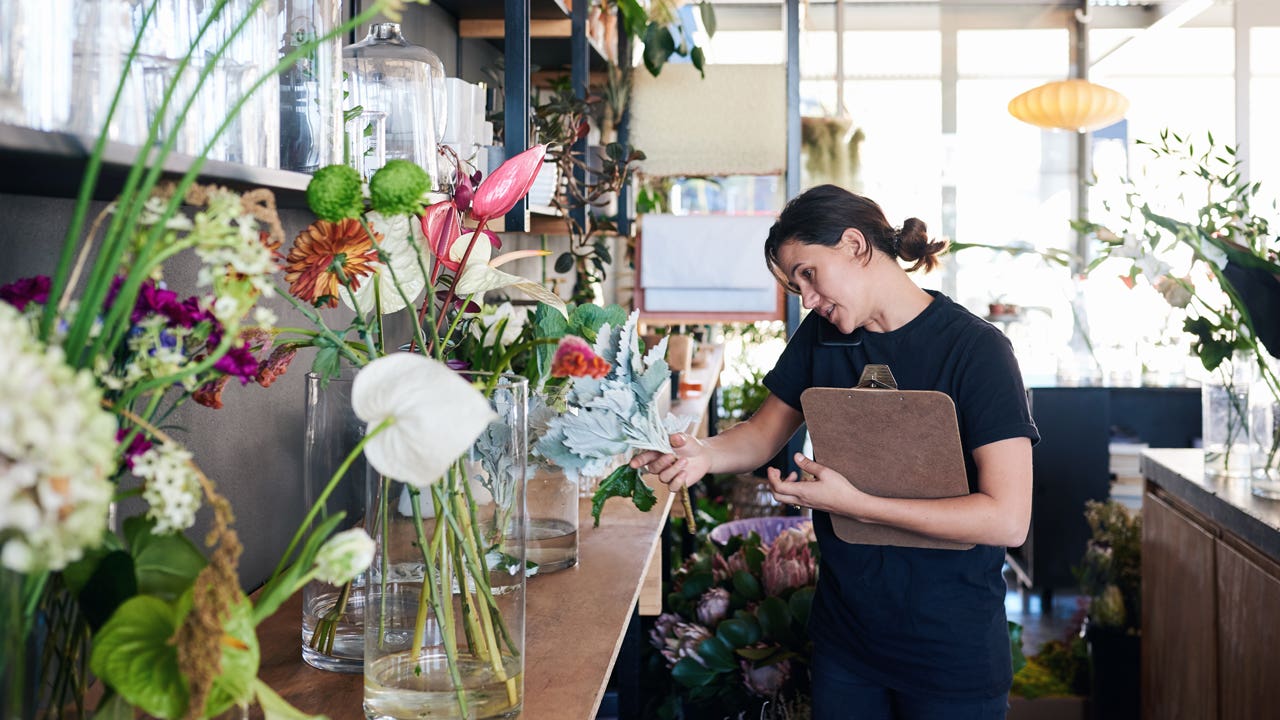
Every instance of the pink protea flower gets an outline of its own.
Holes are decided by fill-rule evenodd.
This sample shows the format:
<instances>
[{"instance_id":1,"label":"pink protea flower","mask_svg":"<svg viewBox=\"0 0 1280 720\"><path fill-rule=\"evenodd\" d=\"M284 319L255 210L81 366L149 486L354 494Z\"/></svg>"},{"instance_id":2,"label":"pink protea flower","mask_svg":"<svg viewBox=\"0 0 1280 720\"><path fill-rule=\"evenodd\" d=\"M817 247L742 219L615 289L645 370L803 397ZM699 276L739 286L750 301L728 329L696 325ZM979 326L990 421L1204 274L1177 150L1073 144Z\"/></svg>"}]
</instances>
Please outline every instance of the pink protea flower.
<instances>
[{"instance_id":1,"label":"pink protea flower","mask_svg":"<svg viewBox=\"0 0 1280 720\"><path fill-rule=\"evenodd\" d=\"M751 572L744 552L740 549L727 559L718 554L714 556L712 569L714 582L719 583L731 579L739 571Z\"/></svg>"},{"instance_id":2,"label":"pink protea flower","mask_svg":"<svg viewBox=\"0 0 1280 720\"><path fill-rule=\"evenodd\" d=\"M603 378L610 370L610 364L595 353L589 344L578 336L565 336L560 340L555 353L550 374L555 377L582 377Z\"/></svg>"},{"instance_id":3,"label":"pink protea flower","mask_svg":"<svg viewBox=\"0 0 1280 720\"><path fill-rule=\"evenodd\" d=\"M781 533L767 552L762 568L765 593L770 596L777 596L788 589L806 586L816 581L817 567L809 545L811 541L804 527L788 528ZM811 532L811 526L807 529Z\"/></svg>"},{"instance_id":4,"label":"pink protea flower","mask_svg":"<svg viewBox=\"0 0 1280 720\"><path fill-rule=\"evenodd\" d=\"M709 628L714 627L727 616L730 604L730 594L726 589L719 587L713 587L706 591L700 598L697 605L696 612L698 621Z\"/></svg>"},{"instance_id":5,"label":"pink protea flower","mask_svg":"<svg viewBox=\"0 0 1280 720\"><path fill-rule=\"evenodd\" d=\"M753 667L751 663L744 660L740 664L742 670L743 682L746 688L757 696L767 698L776 696L790 678L791 672L791 660L786 660L766 666Z\"/></svg>"}]
</instances>

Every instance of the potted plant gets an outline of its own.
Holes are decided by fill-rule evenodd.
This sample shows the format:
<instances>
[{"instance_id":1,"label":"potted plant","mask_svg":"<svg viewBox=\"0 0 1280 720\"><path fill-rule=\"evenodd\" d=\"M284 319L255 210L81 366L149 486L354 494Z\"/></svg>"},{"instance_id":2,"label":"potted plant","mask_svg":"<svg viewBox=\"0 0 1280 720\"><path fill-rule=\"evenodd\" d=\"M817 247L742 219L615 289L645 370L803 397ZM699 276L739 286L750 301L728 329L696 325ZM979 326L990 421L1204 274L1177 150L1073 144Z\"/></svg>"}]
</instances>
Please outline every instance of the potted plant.
<instances>
[{"instance_id":1,"label":"potted plant","mask_svg":"<svg viewBox=\"0 0 1280 720\"><path fill-rule=\"evenodd\" d=\"M1091 597L1085 628L1085 638L1089 647L1091 695L1094 719L1099 720L1138 717L1140 708L1141 552L1141 517L1117 502L1088 501L1084 513L1092 532L1081 565L1076 571L1082 592Z\"/></svg>"}]
</instances>

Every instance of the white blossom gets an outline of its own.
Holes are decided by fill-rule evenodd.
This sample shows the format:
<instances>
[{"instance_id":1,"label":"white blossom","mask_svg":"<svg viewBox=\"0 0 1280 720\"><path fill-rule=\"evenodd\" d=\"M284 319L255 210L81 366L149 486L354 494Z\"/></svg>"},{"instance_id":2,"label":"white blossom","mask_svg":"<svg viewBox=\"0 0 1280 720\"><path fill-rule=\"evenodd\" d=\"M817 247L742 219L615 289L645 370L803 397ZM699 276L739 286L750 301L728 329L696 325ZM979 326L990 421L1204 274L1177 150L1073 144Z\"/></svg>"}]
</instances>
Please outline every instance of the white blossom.
<instances>
[{"instance_id":1,"label":"white blossom","mask_svg":"<svg viewBox=\"0 0 1280 720\"><path fill-rule=\"evenodd\" d=\"M389 419L390 425L368 440L364 450L368 462L383 475L419 487L426 487L436 482L457 458L472 445L496 415L482 394L459 375L440 362L413 353L396 353L375 360L360 370L352 385L352 406L356 415L367 424L367 432L371 433Z\"/></svg>"},{"instance_id":2,"label":"white blossom","mask_svg":"<svg viewBox=\"0 0 1280 720\"><path fill-rule=\"evenodd\" d=\"M201 491L196 472L191 463L192 457L190 452L179 446L169 443L161 443L150 448L133 460L133 474L144 481L143 498L149 505L147 516L156 521L155 533L163 534L185 530L194 523L196 513L201 503Z\"/></svg>"},{"instance_id":3,"label":"white blossom","mask_svg":"<svg viewBox=\"0 0 1280 720\"><path fill-rule=\"evenodd\" d=\"M529 315L528 308L517 308L509 302L504 302L491 312L485 312L477 317L477 322L473 326L473 335L491 345L497 345L501 347L508 347L517 341L527 322ZM501 337L494 338L491 331L504 320L506 321Z\"/></svg>"},{"instance_id":4,"label":"white blossom","mask_svg":"<svg viewBox=\"0 0 1280 720\"><path fill-rule=\"evenodd\" d=\"M333 585L341 585L351 580L368 567L374 557L375 543L363 528L354 528L334 535L317 552L315 573L318 579Z\"/></svg>"},{"instance_id":5,"label":"white blossom","mask_svg":"<svg viewBox=\"0 0 1280 720\"><path fill-rule=\"evenodd\" d=\"M60 569L81 557L85 548L98 546L106 530L108 508L115 490L110 480L116 466L116 417L101 407L102 393L89 370L76 371L65 363L62 348L42 346L32 333L29 322L7 303L0 303L0 394L0 565L21 573Z\"/></svg>"},{"instance_id":6,"label":"white blossom","mask_svg":"<svg viewBox=\"0 0 1280 720\"><path fill-rule=\"evenodd\" d=\"M256 307L253 313L254 323L258 326L264 329L272 329L278 321L278 317L276 313L270 309L265 307Z\"/></svg>"}]
</instances>

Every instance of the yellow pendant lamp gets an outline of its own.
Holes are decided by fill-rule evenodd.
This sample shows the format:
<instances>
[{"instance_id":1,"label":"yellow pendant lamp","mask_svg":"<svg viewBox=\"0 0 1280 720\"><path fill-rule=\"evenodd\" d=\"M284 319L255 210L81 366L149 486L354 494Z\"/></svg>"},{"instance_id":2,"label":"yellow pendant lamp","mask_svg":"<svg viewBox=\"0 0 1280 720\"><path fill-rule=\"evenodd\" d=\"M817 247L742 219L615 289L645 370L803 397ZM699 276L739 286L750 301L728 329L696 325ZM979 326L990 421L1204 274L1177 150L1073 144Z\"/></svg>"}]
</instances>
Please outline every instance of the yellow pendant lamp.
<instances>
[{"instance_id":1,"label":"yellow pendant lamp","mask_svg":"<svg viewBox=\"0 0 1280 720\"><path fill-rule=\"evenodd\" d=\"M1015 118L1042 128L1087 132L1108 126L1123 118L1129 106L1128 100L1117 91L1082 79L1070 79L1047 83L1019 95L1009 102L1008 110Z\"/></svg>"}]
</instances>

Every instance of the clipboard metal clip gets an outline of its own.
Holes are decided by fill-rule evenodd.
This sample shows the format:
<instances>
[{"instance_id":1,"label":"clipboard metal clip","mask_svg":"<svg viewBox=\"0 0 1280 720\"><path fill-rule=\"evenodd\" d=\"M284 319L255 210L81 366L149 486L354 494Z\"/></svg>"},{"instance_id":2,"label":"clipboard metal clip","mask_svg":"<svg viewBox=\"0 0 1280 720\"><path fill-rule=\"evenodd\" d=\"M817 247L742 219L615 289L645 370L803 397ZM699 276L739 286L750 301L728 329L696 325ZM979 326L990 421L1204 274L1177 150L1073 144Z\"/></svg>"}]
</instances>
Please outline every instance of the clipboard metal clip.
<instances>
[{"instance_id":1,"label":"clipboard metal clip","mask_svg":"<svg viewBox=\"0 0 1280 720\"><path fill-rule=\"evenodd\" d=\"M856 388L885 389L898 390L898 385L888 365L880 364L867 364L864 368Z\"/></svg>"}]
</instances>

